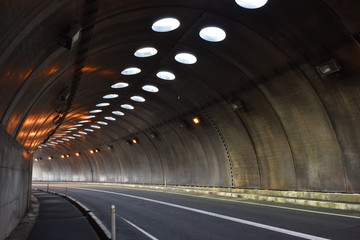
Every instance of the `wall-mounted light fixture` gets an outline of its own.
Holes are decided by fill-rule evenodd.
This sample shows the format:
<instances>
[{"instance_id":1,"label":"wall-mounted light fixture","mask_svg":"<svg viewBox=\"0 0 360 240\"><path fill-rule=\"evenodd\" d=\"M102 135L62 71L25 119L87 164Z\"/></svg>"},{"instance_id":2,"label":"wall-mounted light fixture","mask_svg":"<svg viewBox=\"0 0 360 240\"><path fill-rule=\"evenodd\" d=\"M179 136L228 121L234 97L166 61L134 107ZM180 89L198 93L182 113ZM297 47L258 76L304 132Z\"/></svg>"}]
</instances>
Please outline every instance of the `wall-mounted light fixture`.
<instances>
[{"instance_id":1,"label":"wall-mounted light fixture","mask_svg":"<svg viewBox=\"0 0 360 240\"><path fill-rule=\"evenodd\" d=\"M97 147L96 149L90 149L90 153L92 154L96 153L100 151Z\"/></svg>"},{"instance_id":2,"label":"wall-mounted light fixture","mask_svg":"<svg viewBox=\"0 0 360 240\"><path fill-rule=\"evenodd\" d=\"M39 161L39 158L34 158L35 163L36 162Z\"/></svg>"},{"instance_id":3,"label":"wall-mounted light fixture","mask_svg":"<svg viewBox=\"0 0 360 240\"><path fill-rule=\"evenodd\" d=\"M53 159L53 156L49 156L48 159L51 160Z\"/></svg>"},{"instance_id":4,"label":"wall-mounted light fixture","mask_svg":"<svg viewBox=\"0 0 360 240\"><path fill-rule=\"evenodd\" d=\"M62 153L61 158L65 158L65 155L63 154Z\"/></svg>"},{"instance_id":5,"label":"wall-mounted light fixture","mask_svg":"<svg viewBox=\"0 0 360 240\"><path fill-rule=\"evenodd\" d=\"M107 145L107 148L109 151L113 149L113 146L111 145Z\"/></svg>"},{"instance_id":6,"label":"wall-mounted light fixture","mask_svg":"<svg viewBox=\"0 0 360 240\"><path fill-rule=\"evenodd\" d=\"M201 119L200 118L196 116L197 117L194 117L192 118L192 122L197 125L201 123Z\"/></svg>"},{"instance_id":7,"label":"wall-mounted light fixture","mask_svg":"<svg viewBox=\"0 0 360 240\"><path fill-rule=\"evenodd\" d=\"M238 110L242 112L246 112L246 109L244 103L239 99L232 99L230 103L234 111L237 111Z\"/></svg>"},{"instance_id":8,"label":"wall-mounted light fixture","mask_svg":"<svg viewBox=\"0 0 360 240\"><path fill-rule=\"evenodd\" d=\"M80 152L76 152L75 154L78 158L81 154Z\"/></svg>"},{"instance_id":9,"label":"wall-mounted light fixture","mask_svg":"<svg viewBox=\"0 0 360 240\"><path fill-rule=\"evenodd\" d=\"M79 43L81 35L81 29L80 25L75 23L66 30L60 37L59 44L69 50L71 50Z\"/></svg>"},{"instance_id":10,"label":"wall-mounted light fixture","mask_svg":"<svg viewBox=\"0 0 360 240\"><path fill-rule=\"evenodd\" d=\"M331 59L316 66L316 69L322 77L328 76L329 75L340 71L341 70L341 66L339 65L335 59L331 58Z\"/></svg>"},{"instance_id":11,"label":"wall-mounted light fixture","mask_svg":"<svg viewBox=\"0 0 360 240\"><path fill-rule=\"evenodd\" d=\"M150 134L150 137L153 138L157 138L158 136L159 135L155 132L153 130Z\"/></svg>"},{"instance_id":12,"label":"wall-mounted light fixture","mask_svg":"<svg viewBox=\"0 0 360 240\"><path fill-rule=\"evenodd\" d=\"M134 138L131 140L132 144L136 144L140 142L139 141L137 138Z\"/></svg>"},{"instance_id":13,"label":"wall-mounted light fixture","mask_svg":"<svg viewBox=\"0 0 360 240\"><path fill-rule=\"evenodd\" d=\"M68 154L66 154L66 157L69 158L71 156Z\"/></svg>"}]
</instances>

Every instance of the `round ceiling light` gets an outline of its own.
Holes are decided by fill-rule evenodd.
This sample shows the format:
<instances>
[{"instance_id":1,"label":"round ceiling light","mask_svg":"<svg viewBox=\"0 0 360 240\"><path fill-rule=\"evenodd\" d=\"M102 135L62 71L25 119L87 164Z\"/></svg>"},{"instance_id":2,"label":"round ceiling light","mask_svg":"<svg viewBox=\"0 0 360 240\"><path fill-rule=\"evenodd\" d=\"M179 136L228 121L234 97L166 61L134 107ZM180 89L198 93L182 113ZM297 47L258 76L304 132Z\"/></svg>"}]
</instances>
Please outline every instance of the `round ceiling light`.
<instances>
[{"instance_id":1,"label":"round ceiling light","mask_svg":"<svg viewBox=\"0 0 360 240\"><path fill-rule=\"evenodd\" d=\"M150 57L156 55L158 51L156 51L158 50L152 47L146 47L144 48L139 49L133 54L137 57L143 58L146 57Z\"/></svg>"},{"instance_id":2,"label":"round ceiling light","mask_svg":"<svg viewBox=\"0 0 360 240\"><path fill-rule=\"evenodd\" d=\"M68 130L73 131L71 130L76 130L78 128L74 127L72 128L68 128Z\"/></svg>"},{"instance_id":3,"label":"round ceiling light","mask_svg":"<svg viewBox=\"0 0 360 240\"><path fill-rule=\"evenodd\" d=\"M130 99L136 102L145 102L145 98L144 98L140 96L132 96Z\"/></svg>"},{"instance_id":4,"label":"round ceiling light","mask_svg":"<svg viewBox=\"0 0 360 240\"><path fill-rule=\"evenodd\" d=\"M197 62L197 58L192 54L188 53L180 53L175 56L175 60L180 63L187 64L193 64Z\"/></svg>"},{"instance_id":5,"label":"round ceiling light","mask_svg":"<svg viewBox=\"0 0 360 240\"><path fill-rule=\"evenodd\" d=\"M173 73L166 71L161 71L156 74L158 78L165 80L173 80L175 79L175 75Z\"/></svg>"},{"instance_id":6,"label":"round ceiling light","mask_svg":"<svg viewBox=\"0 0 360 240\"><path fill-rule=\"evenodd\" d=\"M133 75L137 74L141 72L141 69L135 67L131 67L131 68L124 69L121 73L123 75Z\"/></svg>"},{"instance_id":7,"label":"round ceiling light","mask_svg":"<svg viewBox=\"0 0 360 240\"><path fill-rule=\"evenodd\" d=\"M176 29L180 26L180 21L174 18L163 18L153 23L152 28L153 31L158 32L167 32L172 31Z\"/></svg>"},{"instance_id":8,"label":"round ceiling light","mask_svg":"<svg viewBox=\"0 0 360 240\"><path fill-rule=\"evenodd\" d=\"M73 136L77 137L81 137L81 135L77 134L73 134Z\"/></svg>"},{"instance_id":9,"label":"round ceiling light","mask_svg":"<svg viewBox=\"0 0 360 240\"><path fill-rule=\"evenodd\" d=\"M104 119L112 121L113 121L117 120L115 118L110 116L106 116L105 118L104 116Z\"/></svg>"},{"instance_id":10,"label":"round ceiling light","mask_svg":"<svg viewBox=\"0 0 360 240\"><path fill-rule=\"evenodd\" d=\"M80 131L77 133L84 134L86 135L88 133L81 131Z\"/></svg>"},{"instance_id":11,"label":"round ceiling light","mask_svg":"<svg viewBox=\"0 0 360 240\"><path fill-rule=\"evenodd\" d=\"M117 98L118 96L118 94L110 94L103 96L104 99L108 99Z\"/></svg>"},{"instance_id":12,"label":"round ceiling light","mask_svg":"<svg viewBox=\"0 0 360 240\"><path fill-rule=\"evenodd\" d=\"M91 121L89 120L83 120L81 121L77 122L79 123L86 123Z\"/></svg>"},{"instance_id":13,"label":"round ceiling light","mask_svg":"<svg viewBox=\"0 0 360 240\"><path fill-rule=\"evenodd\" d=\"M97 110L92 110L88 112L92 114L93 113L99 113L103 111L99 109L95 109Z\"/></svg>"},{"instance_id":14,"label":"round ceiling light","mask_svg":"<svg viewBox=\"0 0 360 240\"><path fill-rule=\"evenodd\" d=\"M87 129L87 128L83 130L90 132L94 132L94 130L92 129Z\"/></svg>"},{"instance_id":15,"label":"round ceiling light","mask_svg":"<svg viewBox=\"0 0 360 240\"><path fill-rule=\"evenodd\" d=\"M251 9L255 9L259 8L263 6L267 3L268 0L235 0L236 3L240 6L244 8Z\"/></svg>"},{"instance_id":16,"label":"round ceiling light","mask_svg":"<svg viewBox=\"0 0 360 240\"><path fill-rule=\"evenodd\" d=\"M75 137L69 136L67 137L70 139L75 139Z\"/></svg>"},{"instance_id":17,"label":"round ceiling light","mask_svg":"<svg viewBox=\"0 0 360 240\"><path fill-rule=\"evenodd\" d=\"M86 119L95 118L97 116L93 115L88 115L90 116L85 116L82 118Z\"/></svg>"},{"instance_id":18,"label":"round ceiling light","mask_svg":"<svg viewBox=\"0 0 360 240\"><path fill-rule=\"evenodd\" d=\"M97 129L100 129L102 127L95 125L91 125L90 127Z\"/></svg>"},{"instance_id":19,"label":"round ceiling light","mask_svg":"<svg viewBox=\"0 0 360 240\"><path fill-rule=\"evenodd\" d=\"M96 122L101 125L108 125L108 123L106 122L100 121Z\"/></svg>"},{"instance_id":20,"label":"round ceiling light","mask_svg":"<svg viewBox=\"0 0 360 240\"><path fill-rule=\"evenodd\" d=\"M216 27L206 27L201 30L199 34L201 38L207 41L214 42L219 42L225 39L226 38L226 34L225 31L220 28Z\"/></svg>"},{"instance_id":21,"label":"round ceiling light","mask_svg":"<svg viewBox=\"0 0 360 240\"><path fill-rule=\"evenodd\" d=\"M129 104L122 104L121 107L125 109L132 110L135 108L131 105Z\"/></svg>"},{"instance_id":22,"label":"round ceiling light","mask_svg":"<svg viewBox=\"0 0 360 240\"><path fill-rule=\"evenodd\" d=\"M119 111L112 111L112 113L116 115L121 116L125 115L123 112Z\"/></svg>"},{"instance_id":23,"label":"round ceiling light","mask_svg":"<svg viewBox=\"0 0 360 240\"><path fill-rule=\"evenodd\" d=\"M110 87L113 88L117 89L120 88L124 88L129 86L129 84L124 82L121 82L114 84Z\"/></svg>"},{"instance_id":24,"label":"round ceiling light","mask_svg":"<svg viewBox=\"0 0 360 240\"><path fill-rule=\"evenodd\" d=\"M97 106L95 107L103 107L108 106L111 104L109 103L100 103L95 105Z\"/></svg>"},{"instance_id":25,"label":"round ceiling light","mask_svg":"<svg viewBox=\"0 0 360 240\"><path fill-rule=\"evenodd\" d=\"M145 85L141 88L145 91L154 93L159 92L159 89L156 87L152 85Z\"/></svg>"}]
</instances>

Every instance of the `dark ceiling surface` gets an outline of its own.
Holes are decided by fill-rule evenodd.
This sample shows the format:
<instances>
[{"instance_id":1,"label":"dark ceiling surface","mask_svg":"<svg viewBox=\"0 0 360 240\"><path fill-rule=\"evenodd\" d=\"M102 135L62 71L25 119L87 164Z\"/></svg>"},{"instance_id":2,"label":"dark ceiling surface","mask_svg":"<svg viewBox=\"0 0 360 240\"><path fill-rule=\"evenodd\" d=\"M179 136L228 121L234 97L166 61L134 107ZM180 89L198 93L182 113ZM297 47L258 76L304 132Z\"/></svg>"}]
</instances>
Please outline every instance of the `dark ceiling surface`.
<instances>
[{"instance_id":1,"label":"dark ceiling surface","mask_svg":"<svg viewBox=\"0 0 360 240\"><path fill-rule=\"evenodd\" d=\"M34 164L36 178L43 179L45 171L52 180L114 181L162 184L166 181L171 184L284 189L303 189L329 191L360 192L360 154L358 148L360 141L359 118L360 28L360 2L356 0L270 0L260 9L248 9L241 7L233 0L195 0L167 1L163 0L83 1L27 1L1 0L0 17L0 121L7 132L38 158L45 159ZM208 26L222 28L227 35L223 41L210 42L200 38L199 31ZM175 18L181 23L177 29L167 32L152 31L152 24L161 18ZM81 26L80 42L70 50L62 46L64 37L73 26ZM342 69L323 77L315 68L329 61L337 63ZM181 64L173 57L183 52L195 55L198 61L193 64ZM144 47L157 48L157 55L142 58L134 56L135 51ZM175 80L164 80L157 77L159 71L169 71L175 75ZM121 71L131 67L139 68L141 72L134 75L123 75ZM157 86L158 92L148 92L141 89L145 85ZM110 86L120 82L128 83L128 87L115 89ZM196 115L203 121L196 127L190 120ZM131 96L142 96L146 102L131 101ZM99 155L89 155L88 149L100 149ZM118 94L116 99L103 99L106 94ZM132 104L133 110L121 108L121 104ZM82 152L81 161L73 157L75 152ZM72 154L70 159L61 159L60 154ZM234 102L243 106L235 111L232 106ZM111 104L102 108L95 105L105 102ZM78 123L93 114L88 123ZM138 140L138 145L127 142L134 138ZM115 115L113 111L121 111L124 115ZM103 112L91 114L92 109ZM51 161L46 161L48 156L54 157Z\"/></svg>"}]
</instances>

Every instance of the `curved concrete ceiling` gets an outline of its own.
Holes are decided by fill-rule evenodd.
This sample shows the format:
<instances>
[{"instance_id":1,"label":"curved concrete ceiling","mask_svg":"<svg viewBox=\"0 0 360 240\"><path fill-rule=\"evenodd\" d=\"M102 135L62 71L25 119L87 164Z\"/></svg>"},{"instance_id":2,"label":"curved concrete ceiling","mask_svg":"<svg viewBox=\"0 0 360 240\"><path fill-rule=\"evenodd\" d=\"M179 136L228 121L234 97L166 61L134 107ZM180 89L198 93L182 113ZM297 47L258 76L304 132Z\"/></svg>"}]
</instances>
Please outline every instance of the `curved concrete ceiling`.
<instances>
[{"instance_id":1,"label":"curved concrete ceiling","mask_svg":"<svg viewBox=\"0 0 360 240\"><path fill-rule=\"evenodd\" d=\"M286 189L355 192L360 192L360 153L358 149L360 142L359 118L360 28L360 2L355 0L321 0L306 1L270 0L260 9L248 9L238 6L234 0L170 1L161 0L97 1L29 1L2 1L1 16L0 66L1 86L0 120L7 132L39 159L34 165L34 178L39 180L104 181L275 189ZM198 33L208 26L222 28L227 35L223 41L211 42L203 40ZM181 24L177 29L167 32L152 31L152 24L161 18L175 17ZM80 42L70 50L65 47L64 39L77 26L81 27ZM179 53L192 53L198 60L193 64L181 64L174 57ZM157 48L157 55L142 58L134 56L135 51L144 47ZM159 71L169 71L175 75L175 80L163 80L156 76ZM123 75L122 71L131 67L139 68L141 72L134 75ZM148 92L141 89L145 85L157 86L159 92ZM129 85L124 88L111 88L119 81ZM142 96L146 102L131 101L131 96ZM202 124L194 125L191 119L197 115ZM115 99L103 99L107 94L118 94ZM121 104L132 104L133 110L121 108ZM89 149L100 149L98 153L90 154ZM321 76L316 67L324 71L326 76ZM105 102L111 105L102 107L95 106ZM116 115L113 111L122 111L124 115ZM99 110L103 112L90 114L91 110ZM82 123L91 114L90 122ZM138 144L128 142L137 138Z\"/></svg>"}]
</instances>

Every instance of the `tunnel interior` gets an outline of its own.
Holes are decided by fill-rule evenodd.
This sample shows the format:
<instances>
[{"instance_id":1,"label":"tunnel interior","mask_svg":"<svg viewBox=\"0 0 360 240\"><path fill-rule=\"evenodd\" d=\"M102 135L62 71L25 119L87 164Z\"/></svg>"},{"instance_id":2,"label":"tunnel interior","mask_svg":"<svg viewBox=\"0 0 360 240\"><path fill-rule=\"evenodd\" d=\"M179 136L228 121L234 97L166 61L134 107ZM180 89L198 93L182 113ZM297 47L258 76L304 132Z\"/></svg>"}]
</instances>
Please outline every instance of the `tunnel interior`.
<instances>
[{"instance_id":1,"label":"tunnel interior","mask_svg":"<svg viewBox=\"0 0 360 240\"><path fill-rule=\"evenodd\" d=\"M21 205L20 213L24 212L32 179L38 181L63 181L106 182L215 187L352 193L360 193L360 113L360 14L360 2L353 0L288 1L284 0L254 1L247 5L245 1L224 0L180 1L150 0L103 1L95 0L69 1L15 1L5 0L0 3L0 87L1 154L0 159L1 211ZM0 221L6 221L4 233L21 217L9 210Z\"/></svg>"}]
</instances>

